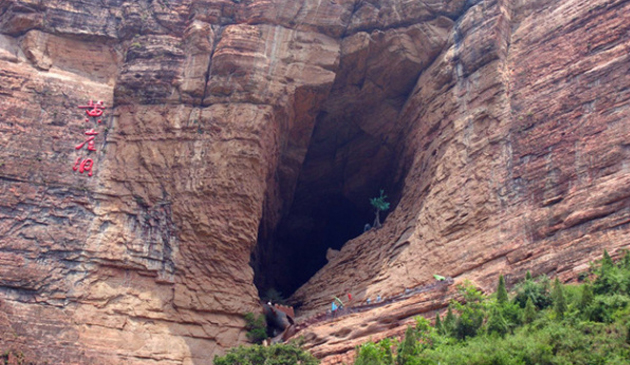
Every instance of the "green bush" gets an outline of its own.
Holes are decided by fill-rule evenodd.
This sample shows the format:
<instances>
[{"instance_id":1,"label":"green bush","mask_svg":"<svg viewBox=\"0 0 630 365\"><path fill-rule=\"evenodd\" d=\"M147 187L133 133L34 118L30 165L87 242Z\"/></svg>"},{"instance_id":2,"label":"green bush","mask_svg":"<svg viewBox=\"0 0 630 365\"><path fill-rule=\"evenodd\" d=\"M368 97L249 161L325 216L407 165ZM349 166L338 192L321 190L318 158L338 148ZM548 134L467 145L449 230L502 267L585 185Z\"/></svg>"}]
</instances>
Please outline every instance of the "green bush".
<instances>
[{"instance_id":1,"label":"green bush","mask_svg":"<svg viewBox=\"0 0 630 365\"><path fill-rule=\"evenodd\" d=\"M259 344L263 342L268 336L266 330L267 330L267 326L264 314L261 314L257 316L251 312L249 312L244 315L244 317L246 324L245 328L247 332L246 336L252 343Z\"/></svg>"},{"instance_id":2,"label":"green bush","mask_svg":"<svg viewBox=\"0 0 630 365\"><path fill-rule=\"evenodd\" d=\"M459 313L455 326L454 334L457 339L464 340L468 337L473 337L477 334L483 323L485 316L485 296L467 281L462 285L457 288L464 299L465 305L459 303L455 303L455 308Z\"/></svg>"},{"instance_id":3,"label":"green bush","mask_svg":"<svg viewBox=\"0 0 630 365\"><path fill-rule=\"evenodd\" d=\"M628 296L617 294L605 296L600 295L595 297L590 305L585 310L587 317L590 321L608 323L612 323L614 315L617 311L627 308L630 300Z\"/></svg>"},{"instance_id":4,"label":"green bush","mask_svg":"<svg viewBox=\"0 0 630 365\"><path fill-rule=\"evenodd\" d=\"M442 325L442 331L440 331L440 334L444 335L453 336L455 331L455 328L457 320L452 310L452 306L450 305L449 305L445 319ZM440 330L439 328L438 331Z\"/></svg>"},{"instance_id":5,"label":"green bush","mask_svg":"<svg viewBox=\"0 0 630 365\"><path fill-rule=\"evenodd\" d=\"M509 328L508 323L503 316L501 311L498 307L494 307L491 311L490 315L487 322L487 334L496 334L500 336L504 336L508 332Z\"/></svg>"},{"instance_id":6,"label":"green bush","mask_svg":"<svg viewBox=\"0 0 630 365\"><path fill-rule=\"evenodd\" d=\"M567 305L564 293L564 289L557 276L554 282L552 295L553 299L553 304L554 312L557 319L563 319L564 315L567 310Z\"/></svg>"},{"instance_id":7,"label":"green bush","mask_svg":"<svg viewBox=\"0 0 630 365\"><path fill-rule=\"evenodd\" d=\"M355 361L355 365L394 365L394 359L391 348L396 346L396 342L386 338L375 344L370 342L357 347L357 357Z\"/></svg>"},{"instance_id":8,"label":"green bush","mask_svg":"<svg viewBox=\"0 0 630 365\"><path fill-rule=\"evenodd\" d=\"M389 209L390 203L385 200L388 196L384 195L384 190L380 189L380 197L371 198L370 203L375 209L375 220L373 226L375 228L381 228L380 217L380 211L385 211Z\"/></svg>"},{"instance_id":9,"label":"green bush","mask_svg":"<svg viewBox=\"0 0 630 365\"><path fill-rule=\"evenodd\" d=\"M496 293L497 297L497 302L501 305L507 303L508 299L508 291L507 293L504 277L503 275L500 275L497 289Z\"/></svg>"},{"instance_id":10,"label":"green bush","mask_svg":"<svg viewBox=\"0 0 630 365\"><path fill-rule=\"evenodd\" d=\"M549 284L547 278L544 276L540 283L532 280L526 280L518 285L516 289L516 295L514 299L514 303L518 304L521 308L525 307L528 298L530 298L535 306L539 309L544 309L548 307L552 304L552 299L549 293Z\"/></svg>"},{"instance_id":11,"label":"green bush","mask_svg":"<svg viewBox=\"0 0 630 365\"><path fill-rule=\"evenodd\" d=\"M522 322L525 324L529 324L533 322L536 318L537 317L536 308L531 299L532 298L528 298L523 313L522 318Z\"/></svg>"},{"instance_id":12,"label":"green bush","mask_svg":"<svg viewBox=\"0 0 630 365\"><path fill-rule=\"evenodd\" d=\"M587 283L582 285L580 300L578 305L579 309L583 311L587 309L594 299L594 295L590 284Z\"/></svg>"},{"instance_id":13,"label":"green bush","mask_svg":"<svg viewBox=\"0 0 630 365\"><path fill-rule=\"evenodd\" d=\"M292 344L278 344L267 347L261 346L262 345L242 346L229 350L227 354L223 356L215 356L214 361L214 365L306 365L314 365L319 364L319 361L309 353L303 350L299 346Z\"/></svg>"},{"instance_id":14,"label":"green bush","mask_svg":"<svg viewBox=\"0 0 630 365\"><path fill-rule=\"evenodd\" d=\"M406 331L404 339L402 343L398 347L397 351L396 364L399 365L405 365L410 363L412 358L416 357L418 353L418 344L416 338L416 331L412 327L408 327Z\"/></svg>"},{"instance_id":15,"label":"green bush","mask_svg":"<svg viewBox=\"0 0 630 365\"><path fill-rule=\"evenodd\" d=\"M522 324L523 313L523 309L521 309L516 303L508 302L501 306L500 307L501 313L507 322L510 329Z\"/></svg>"}]
</instances>

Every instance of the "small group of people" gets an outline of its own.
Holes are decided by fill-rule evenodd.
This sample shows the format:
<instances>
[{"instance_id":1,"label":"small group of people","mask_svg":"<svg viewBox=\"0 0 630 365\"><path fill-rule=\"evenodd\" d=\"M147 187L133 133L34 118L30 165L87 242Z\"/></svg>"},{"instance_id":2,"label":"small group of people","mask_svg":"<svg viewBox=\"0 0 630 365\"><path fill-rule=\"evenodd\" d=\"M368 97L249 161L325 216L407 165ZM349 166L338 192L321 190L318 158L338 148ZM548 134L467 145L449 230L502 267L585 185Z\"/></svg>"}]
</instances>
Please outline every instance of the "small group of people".
<instances>
[{"instance_id":1,"label":"small group of people","mask_svg":"<svg viewBox=\"0 0 630 365\"><path fill-rule=\"evenodd\" d=\"M380 303L382 300L381 296L379 295L381 294L377 295L375 303ZM372 299L368 297L366 300L366 304L368 304L368 305L372 303L371 300Z\"/></svg>"},{"instance_id":2,"label":"small group of people","mask_svg":"<svg viewBox=\"0 0 630 365\"><path fill-rule=\"evenodd\" d=\"M436 281L435 283L426 285L412 289L406 287L403 293L386 298L385 299L386 302L398 299L401 299L414 293L420 292L418 290L423 288L428 289L434 286L438 283L443 282L450 285L454 280L450 277L445 277L440 275L434 274L434 277ZM335 296L332 301L331 306L331 313L333 319L337 317L340 310L343 310L346 305L337 297ZM379 303L383 302L383 299L379 293L375 299L375 303ZM348 300L347 304L352 303L352 295L349 293L347 294ZM373 304L372 300L369 296L365 302L368 305Z\"/></svg>"},{"instance_id":3,"label":"small group of people","mask_svg":"<svg viewBox=\"0 0 630 365\"><path fill-rule=\"evenodd\" d=\"M334 296L331 305L331 310L332 318L335 318L339 310L341 310L344 308L344 304L341 299L337 298L339 297ZM352 297L351 293L347 293L348 300L347 304L350 304L352 301Z\"/></svg>"}]
</instances>

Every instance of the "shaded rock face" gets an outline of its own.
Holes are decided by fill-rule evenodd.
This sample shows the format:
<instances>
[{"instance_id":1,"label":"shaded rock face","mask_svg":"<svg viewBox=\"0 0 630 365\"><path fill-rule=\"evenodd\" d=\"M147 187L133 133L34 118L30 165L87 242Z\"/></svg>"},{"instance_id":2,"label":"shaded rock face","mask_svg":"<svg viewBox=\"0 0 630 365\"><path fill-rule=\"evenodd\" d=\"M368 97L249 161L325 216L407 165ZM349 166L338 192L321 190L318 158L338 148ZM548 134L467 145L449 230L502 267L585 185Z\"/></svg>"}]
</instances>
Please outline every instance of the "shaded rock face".
<instances>
[{"instance_id":1,"label":"shaded rock face","mask_svg":"<svg viewBox=\"0 0 630 365\"><path fill-rule=\"evenodd\" d=\"M353 1L112 0L99 2L11 0L0 2L0 318L1 348L17 348L36 361L63 364L210 364L214 356L246 340L241 313L260 310L257 288L281 287L287 295L315 273L292 297L306 314L325 310L331 297L351 292L356 300L389 295L430 280L433 273L471 280L488 289L501 271L512 281L528 271L570 277L607 247L614 255L630 244L630 174L628 169L630 122L630 2L621 0L506 1ZM91 99L104 101L107 108L95 145L93 177L72 172L78 140L87 128L79 106ZM394 205L382 229L360 234L373 216L368 200L384 187ZM352 350L328 345L315 335L310 345L320 357ZM381 330L377 327L352 336L355 340ZM327 248L342 250L326 264Z\"/></svg>"}]
</instances>

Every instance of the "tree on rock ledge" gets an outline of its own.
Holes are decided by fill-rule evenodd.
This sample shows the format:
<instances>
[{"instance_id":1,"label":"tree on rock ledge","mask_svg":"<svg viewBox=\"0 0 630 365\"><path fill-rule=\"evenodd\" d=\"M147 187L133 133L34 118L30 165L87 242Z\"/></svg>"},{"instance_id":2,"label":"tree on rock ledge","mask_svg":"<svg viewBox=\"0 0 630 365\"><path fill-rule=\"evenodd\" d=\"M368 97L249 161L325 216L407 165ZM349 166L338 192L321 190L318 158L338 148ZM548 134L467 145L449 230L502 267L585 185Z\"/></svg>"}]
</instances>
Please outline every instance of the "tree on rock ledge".
<instances>
[{"instance_id":1,"label":"tree on rock ledge","mask_svg":"<svg viewBox=\"0 0 630 365\"><path fill-rule=\"evenodd\" d=\"M380 228L381 226L379 213L381 212L379 211L385 211L389 209L390 203L385 201L386 197L388 196L384 195L384 190L380 189L380 196L376 198L371 198L370 201L371 205L376 209L375 214L376 216L373 227L376 228Z\"/></svg>"}]
</instances>

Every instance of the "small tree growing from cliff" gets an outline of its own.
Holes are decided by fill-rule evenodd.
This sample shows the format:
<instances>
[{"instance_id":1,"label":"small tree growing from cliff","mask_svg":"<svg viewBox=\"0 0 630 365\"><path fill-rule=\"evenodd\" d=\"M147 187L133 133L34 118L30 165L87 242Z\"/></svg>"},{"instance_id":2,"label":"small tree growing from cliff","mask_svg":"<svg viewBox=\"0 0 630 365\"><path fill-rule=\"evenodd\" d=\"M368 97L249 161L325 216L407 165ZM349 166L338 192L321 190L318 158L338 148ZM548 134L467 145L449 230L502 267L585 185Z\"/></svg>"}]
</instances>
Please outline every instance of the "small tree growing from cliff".
<instances>
[{"instance_id":1,"label":"small tree growing from cliff","mask_svg":"<svg viewBox=\"0 0 630 365\"><path fill-rule=\"evenodd\" d=\"M390 203L384 200L388 197L384 194L384 190L380 189L380 197L371 198L370 201L371 205L375 208L375 215L376 215L373 227L376 228L381 228L380 217L380 211L385 211L389 209Z\"/></svg>"},{"instance_id":2,"label":"small tree growing from cliff","mask_svg":"<svg viewBox=\"0 0 630 365\"><path fill-rule=\"evenodd\" d=\"M251 312L247 312L244 317L246 323L247 337L252 343L259 344L268 337L266 332L267 326L265 316L261 314L257 316Z\"/></svg>"}]
</instances>

